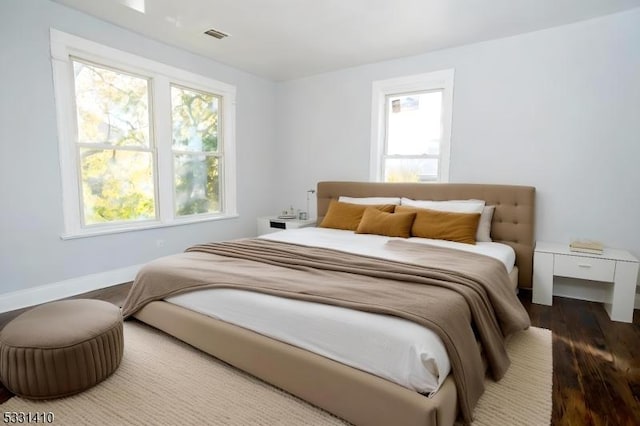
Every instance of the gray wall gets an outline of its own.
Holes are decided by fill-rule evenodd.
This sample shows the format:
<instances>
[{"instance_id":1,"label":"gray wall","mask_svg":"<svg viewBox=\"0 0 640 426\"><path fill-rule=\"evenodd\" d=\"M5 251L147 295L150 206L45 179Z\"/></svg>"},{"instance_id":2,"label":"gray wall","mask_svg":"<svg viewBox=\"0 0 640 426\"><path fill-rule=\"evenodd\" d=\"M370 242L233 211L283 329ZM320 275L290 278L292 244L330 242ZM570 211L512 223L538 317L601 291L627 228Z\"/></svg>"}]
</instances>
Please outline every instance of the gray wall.
<instances>
[{"instance_id":1,"label":"gray wall","mask_svg":"<svg viewBox=\"0 0 640 426\"><path fill-rule=\"evenodd\" d=\"M304 191L320 180L368 180L372 81L455 67L450 181L533 185L537 188L537 240L568 242L573 237L585 237L602 240L606 245L628 249L640 258L640 8L628 12L538 32L333 72L279 84L277 93L279 169L280 205L305 205Z\"/></svg>"},{"instance_id":2,"label":"gray wall","mask_svg":"<svg viewBox=\"0 0 640 426\"><path fill-rule=\"evenodd\" d=\"M52 2L40 0L1 0L0 5L0 64L0 263L0 294L33 287L146 262L163 255L179 252L192 243L253 235L256 228L256 216L273 212L276 208L270 193L275 167L273 148L275 141L275 83L221 64L151 40ZM238 210L241 217L234 219L63 241L59 238L63 231L62 205L56 120L49 49L49 31L51 27L237 86L237 138ZM164 247L155 246L158 239L164 240Z\"/></svg>"}]
</instances>

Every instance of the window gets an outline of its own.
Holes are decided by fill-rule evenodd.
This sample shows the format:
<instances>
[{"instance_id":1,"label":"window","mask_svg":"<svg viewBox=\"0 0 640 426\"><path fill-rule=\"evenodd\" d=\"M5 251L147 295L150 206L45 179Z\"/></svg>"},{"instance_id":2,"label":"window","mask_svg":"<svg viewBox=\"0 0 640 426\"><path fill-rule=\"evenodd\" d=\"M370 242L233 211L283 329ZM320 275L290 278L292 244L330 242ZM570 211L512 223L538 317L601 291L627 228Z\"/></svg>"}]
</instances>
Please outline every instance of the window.
<instances>
[{"instance_id":1,"label":"window","mask_svg":"<svg viewBox=\"0 0 640 426\"><path fill-rule=\"evenodd\" d=\"M175 199L175 215L182 216L203 213L214 213L220 211L220 173L222 158L219 148L218 134L220 97L213 94L191 90L183 87L171 86L172 121L173 137L172 149L174 169Z\"/></svg>"},{"instance_id":2,"label":"window","mask_svg":"<svg viewBox=\"0 0 640 426\"><path fill-rule=\"evenodd\" d=\"M104 223L156 219L156 205L153 150L150 128L149 81L145 78L131 75L84 62L72 59L73 67L77 141L76 145L81 191L82 223L87 226Z\"/></svg>"},{"instance_id":3,"label":"window","mask_svg":"<svg viewBox=\"0 0 640 426\"><path fill-rule=\"evenodd\" d=\"M395 182L448 182L453 80L453 70L445 70L432 73L373 82L371 166L370 175L372 181Z\"/></svg>"},{"instance_id":4,"label":"window","mask_svg":"<svg viewBox=\"0 0 640 426\"><path fill-rule=\"evenodd\" d=\"M58 123L65 224L64 238L124 231L230 217L236 216L234 122L235 87L51 29L51 42Z\"/></svg>"}]
</instances>

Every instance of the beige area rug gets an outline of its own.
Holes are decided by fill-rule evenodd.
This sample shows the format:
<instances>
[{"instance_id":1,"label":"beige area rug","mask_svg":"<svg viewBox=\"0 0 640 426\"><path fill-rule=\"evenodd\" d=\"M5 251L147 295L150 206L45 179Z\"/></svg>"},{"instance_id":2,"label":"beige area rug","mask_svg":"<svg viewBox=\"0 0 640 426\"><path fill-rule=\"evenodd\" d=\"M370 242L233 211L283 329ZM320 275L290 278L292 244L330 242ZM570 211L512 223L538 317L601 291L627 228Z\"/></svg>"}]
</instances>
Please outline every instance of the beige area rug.
<instances>
[{"instance_id":1,"label":"beige area rug","mask_svg":"<svg viewBox=\"0 0 640 426\"><path fill-rule=\"evenodd\" d=\"M345 422L287 393L275 388L165 334L145 325L131 321L125 323L125 353L119 369L109 378L92 389L71 397L49 401L30 401L15 397L0 406L2 412L52 412L55 416L55 424L66 425L189 425L194 424L223 425L341 425ZM487 382L487 388L476 409L474 426L527 425L548 425L550 421L552 376L551 331L532 327L514 336L507 345L513 363L501 383Z\"/></svg>"}]
</instances>

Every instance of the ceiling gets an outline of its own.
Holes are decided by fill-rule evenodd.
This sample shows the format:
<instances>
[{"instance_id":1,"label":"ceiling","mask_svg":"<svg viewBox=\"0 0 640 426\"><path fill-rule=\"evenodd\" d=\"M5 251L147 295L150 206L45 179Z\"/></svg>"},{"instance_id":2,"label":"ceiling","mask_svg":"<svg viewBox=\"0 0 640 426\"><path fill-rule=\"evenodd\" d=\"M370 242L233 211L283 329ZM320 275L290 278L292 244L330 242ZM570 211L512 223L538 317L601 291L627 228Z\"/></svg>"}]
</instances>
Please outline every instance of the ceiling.
<instances>
[{"instance_id":1,"label":"ceiling","mask_svg":"<svg viewBox=\"0 0 640 426\"><path fill-rule=\"evenodd\" d=\"M165 43L179 47L254 74L277 81L288 80L348 67L422 53L439 49L524 33L618 12L640 6L639 0L134 0L53 0ZM211 28L230 34L226 39L218 40L202 33Z\"/></svg>"}]
</instances>

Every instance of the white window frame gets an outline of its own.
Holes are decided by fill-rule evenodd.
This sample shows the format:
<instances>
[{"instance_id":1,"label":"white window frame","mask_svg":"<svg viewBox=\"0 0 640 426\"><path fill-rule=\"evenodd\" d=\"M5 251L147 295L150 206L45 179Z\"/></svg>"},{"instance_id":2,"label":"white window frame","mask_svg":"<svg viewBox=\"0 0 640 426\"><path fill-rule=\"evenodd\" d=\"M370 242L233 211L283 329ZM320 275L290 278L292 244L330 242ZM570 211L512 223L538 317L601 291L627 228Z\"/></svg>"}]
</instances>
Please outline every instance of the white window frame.
<instances>
[{"instance_id":1,"label":"white window frame","mask_svg":"<svg viewBox=\"0 0 640 426\"><path fill-rule=\"evenodd\" d=\"M372 107L370 163L370 181L379 182L384 181L383 158L385 154L386 134L386 102L387 96L407 93L424 92L439 90L443 90L442 121L442 136L440 149L438 175L437 182L449 182L450 150L454 79L454 68L426 73L376 81L372 82Z\"/></svg>"},{"instance_id":2,"label":"white window frame","mask_svg":"<svg viewBox=\"0 0 640 426\"><path fill-rule=\"evenodd\" d=\"M51 38L51 56L57 117L60 165L61 171L64 220L64 231L60 238L66 239L138 230L237 217L235 123L236 87L228 84L72 35L52 28L50 32ZM81 186L76 147L77 132L72 58L86 61L149 78L150 108L153 113L153 119L150 124L150 134L155 136L155 142L151 141L151 147L155 154L156 219L136 222L82 226ZM170 88L171 84L214 94L222 97L221 111L223 111L222 144L220 151L222 158L220 197L222 201L221 212L176 217L174 210L174 188L172 146L172 128Z\"/></svg>"}]
</instances>

